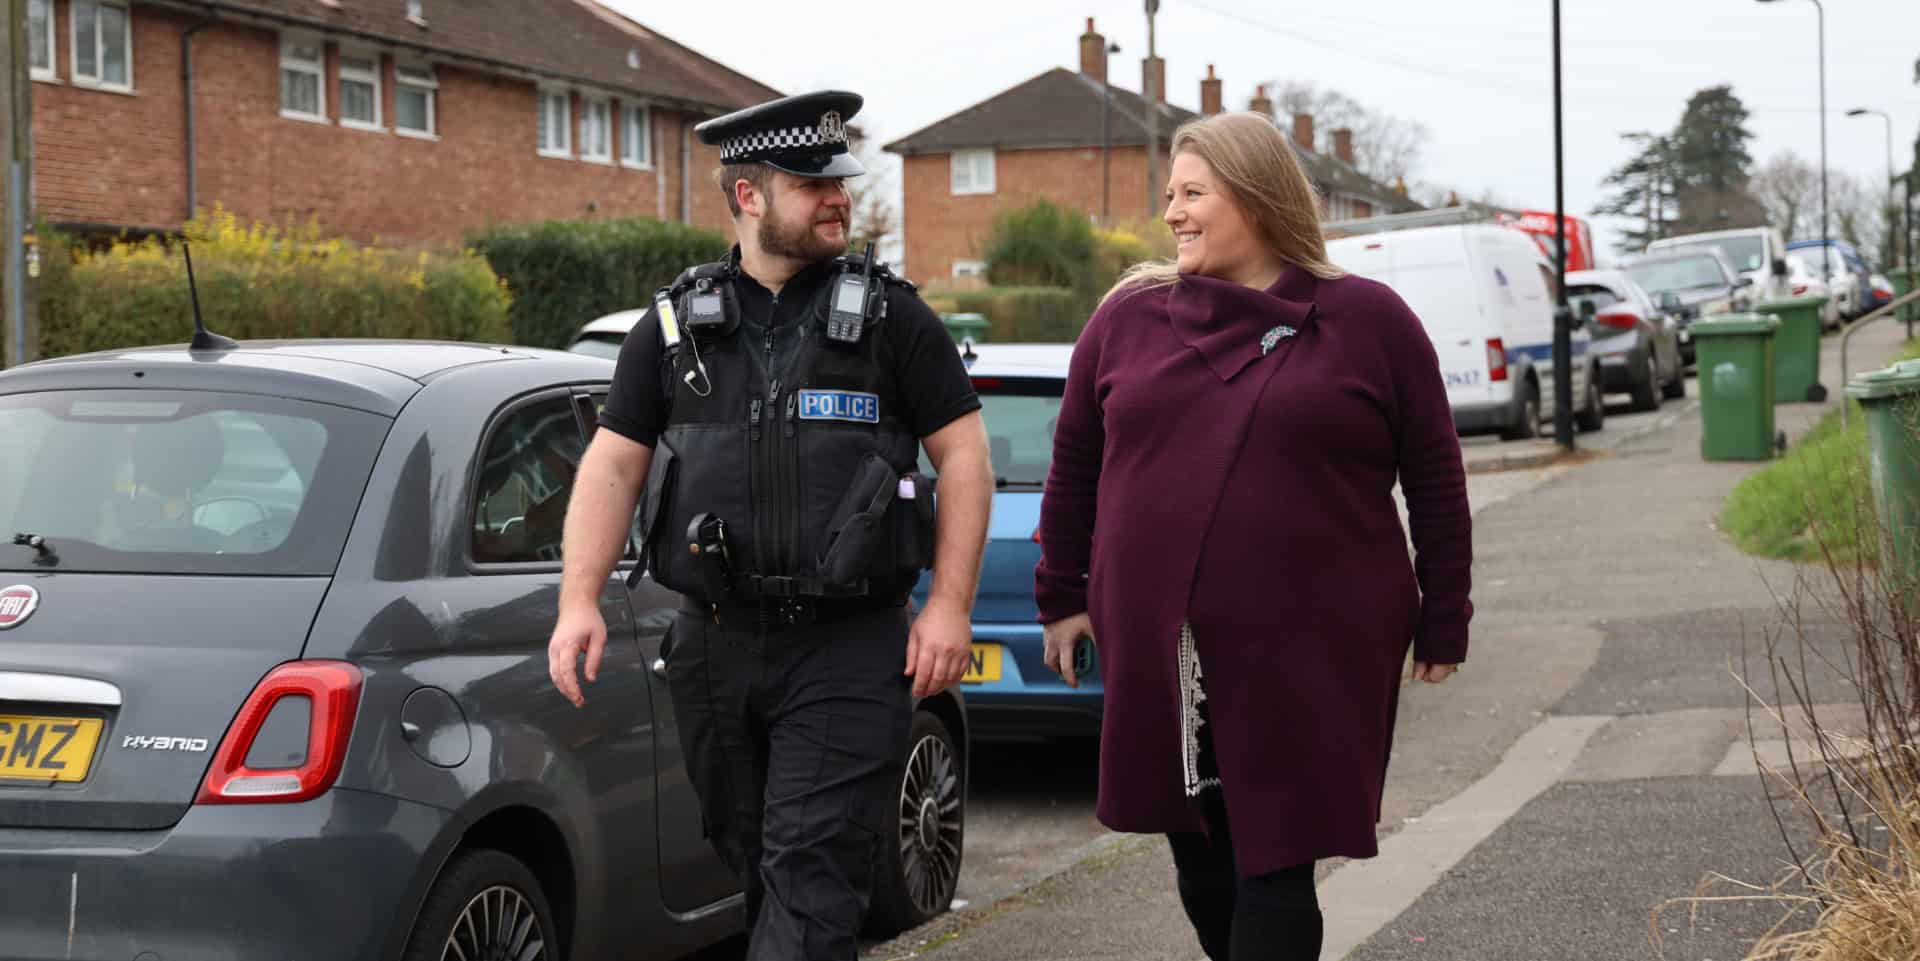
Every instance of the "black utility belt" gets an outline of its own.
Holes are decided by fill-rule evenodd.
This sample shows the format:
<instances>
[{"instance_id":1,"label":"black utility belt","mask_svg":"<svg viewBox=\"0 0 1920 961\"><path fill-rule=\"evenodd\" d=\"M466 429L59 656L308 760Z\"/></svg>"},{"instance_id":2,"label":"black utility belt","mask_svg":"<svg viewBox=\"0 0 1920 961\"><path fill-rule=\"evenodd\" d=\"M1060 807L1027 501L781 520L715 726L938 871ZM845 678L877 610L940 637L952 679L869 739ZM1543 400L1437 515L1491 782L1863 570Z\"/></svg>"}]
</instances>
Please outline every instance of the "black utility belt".
<instances>
[{"instance_id":1,"label":"black utility belt","mask_svg":"<svg viewBox=\"0 0 1920 961\"><path fill-rule=\"evenodd\" d=\"M905 607L904 597L889 595L860 595L833 597L796 597L788 598L762 597L758 599L733 598L717 603L703 603L693 598L688 599L688 609L711 617L722 626L783 628L800 627L829 622L861 614Z\"/></svg>"}]
</instances>

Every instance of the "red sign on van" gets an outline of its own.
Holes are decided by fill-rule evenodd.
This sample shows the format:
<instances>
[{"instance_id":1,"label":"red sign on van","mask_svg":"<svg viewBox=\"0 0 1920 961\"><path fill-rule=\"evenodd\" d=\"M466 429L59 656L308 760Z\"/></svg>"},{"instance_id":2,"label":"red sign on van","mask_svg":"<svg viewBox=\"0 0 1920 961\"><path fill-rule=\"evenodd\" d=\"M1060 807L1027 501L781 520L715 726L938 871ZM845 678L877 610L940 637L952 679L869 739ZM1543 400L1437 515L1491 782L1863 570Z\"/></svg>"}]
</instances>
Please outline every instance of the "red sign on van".
<instances>
[{"instance_id":1,"label":"red sign on van","mask_svg":"<svg viewBox=\"0 0 1920 961\"><path fill-rule=\"evenodd\" d=\"M1550 259L1559 259L1555 256L1556 226L1554 213L1547 211L1522 210L1515 216L1502 215L1497 218L1499 222L1528 234ZM1591 232L1587 223L1578 217L1564 217L1569 254L1565 266L1566 271L1592 269L1596 263L1592 246Z\"/></svg>"}]
</instances>

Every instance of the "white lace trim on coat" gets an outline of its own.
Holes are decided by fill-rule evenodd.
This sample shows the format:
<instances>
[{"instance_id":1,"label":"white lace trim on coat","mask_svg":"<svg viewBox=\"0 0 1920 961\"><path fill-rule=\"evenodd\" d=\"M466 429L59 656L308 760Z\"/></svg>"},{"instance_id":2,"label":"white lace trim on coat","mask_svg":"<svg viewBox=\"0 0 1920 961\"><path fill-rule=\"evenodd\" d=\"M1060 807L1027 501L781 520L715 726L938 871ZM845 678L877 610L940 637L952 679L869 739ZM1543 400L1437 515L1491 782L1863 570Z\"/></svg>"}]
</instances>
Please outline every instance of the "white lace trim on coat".
<instances>
[{"instance_id":1,"label":"white lace trim on coat","mask_svg":"<svg viewBox=\"0 0 1920 961\"><path fill-rule=\"evenodd\" d=\"M1208 789L1220 789L1220 777L1208 773L1203 775L1201 761L1202 730L1208 721L1203 707L1206 697L1202 683L1202 673L1190 623L1182 622L1178 650L1181 698L1181 740L1183 751L1184 784L1187 797L1196 797Z\"/></svg>"}]
</instances>

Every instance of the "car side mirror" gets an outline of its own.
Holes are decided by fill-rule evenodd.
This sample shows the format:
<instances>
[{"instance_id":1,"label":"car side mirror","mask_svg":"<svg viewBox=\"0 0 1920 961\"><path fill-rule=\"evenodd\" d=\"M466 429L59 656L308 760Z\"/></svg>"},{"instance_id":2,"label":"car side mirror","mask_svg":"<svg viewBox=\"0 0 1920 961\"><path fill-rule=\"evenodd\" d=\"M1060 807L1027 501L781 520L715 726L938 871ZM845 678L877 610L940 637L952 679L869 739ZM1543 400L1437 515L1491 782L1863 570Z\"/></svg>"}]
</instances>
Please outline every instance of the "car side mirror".
<instances>
[{"instance_id":1,"label":"car side mirror","mask_svg":"<svg viewBox=\"0 0 1920 961\"><path fill-rule=\"evenodd\" d=\"M1775 257L1772 262L1772 274L1777 277L1787 277L1789 273L1787 262L1783 258Z\"/></svg>"},{"instance_id":2,"label":"car side mirror","mask_svg":"<svg viewBox=\"0 0 1920 961\"><path fill-rule=\"evenodd\" d=\"M1755 285L1755 280L1749 276L1742 275L1736 279L1733 285L1735 289L1750 287ZM1786 271L1784 269L1775 271L1777 276L1786 276ZM1778 263L1784 267L1784 261L1778 261Z\"/></svg>"}]
</instances>

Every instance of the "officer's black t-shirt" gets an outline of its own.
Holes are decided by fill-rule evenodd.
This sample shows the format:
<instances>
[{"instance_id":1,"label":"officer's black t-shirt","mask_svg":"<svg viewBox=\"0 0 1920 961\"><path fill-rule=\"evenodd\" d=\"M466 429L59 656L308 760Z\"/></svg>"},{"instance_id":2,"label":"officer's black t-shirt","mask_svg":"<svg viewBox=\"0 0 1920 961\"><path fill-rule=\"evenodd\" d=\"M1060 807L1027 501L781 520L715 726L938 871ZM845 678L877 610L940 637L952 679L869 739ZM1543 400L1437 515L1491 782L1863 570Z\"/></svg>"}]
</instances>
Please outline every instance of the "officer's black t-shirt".
<instances>
[{"instance_id":1,"label":"officer's black t-shirt","mask_svg":"<svg viewBox=\"0 0 1920 961\"><path fill-rule=\"evenodd\" d=\"M872 335L891 338L892 354L902 366L893 379L902 393L901 421L917 437L924 438L981 406L956 347L937 315L913 293L901 285L887 284L887 313ZM668 423L668 392L662 382L664 341L655 309L650 308L625 339L607 401L598 423L649 448L655 446ZM831 263L820 263L803 270L784 285L777 297L742 272L734 285L745 335L756 345L764 342L768 323L772 320L778 366L784 370L798 341L798 320L808 312L821 288L838 277Z\"/></svg>"}]
</instances>

